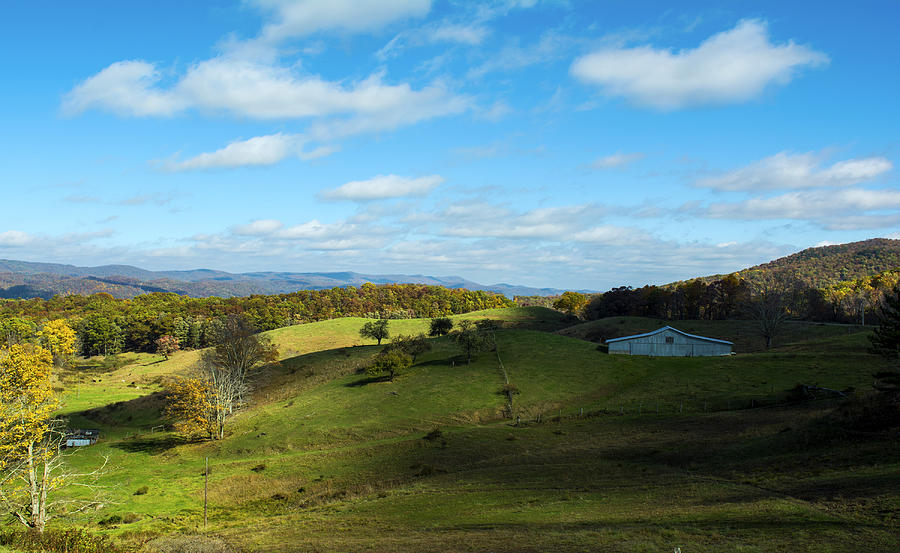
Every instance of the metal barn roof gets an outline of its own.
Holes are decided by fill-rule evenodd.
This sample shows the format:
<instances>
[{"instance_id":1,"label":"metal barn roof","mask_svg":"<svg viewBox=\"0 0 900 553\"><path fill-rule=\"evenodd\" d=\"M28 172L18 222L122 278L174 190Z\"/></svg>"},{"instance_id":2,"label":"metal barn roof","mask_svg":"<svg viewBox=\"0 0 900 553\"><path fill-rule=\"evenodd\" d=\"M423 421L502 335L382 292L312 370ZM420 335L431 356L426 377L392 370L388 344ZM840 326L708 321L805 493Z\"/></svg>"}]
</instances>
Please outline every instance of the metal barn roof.
<instances>
[{"instance_id":1,"label":"metal barn roof","mask_svg":"<svg viewBox=\"0 0 900 553\"><path fill-rule=\"evenodd\" d=\"M616 342L651 336L658 334L666 330L671 330L687 337L712 342L733 345L733 342L695 335L687 333L670 326L665 326L661 328L647 333L628 336L606 340L606 343Z\"/></svg>"}]
</instances>

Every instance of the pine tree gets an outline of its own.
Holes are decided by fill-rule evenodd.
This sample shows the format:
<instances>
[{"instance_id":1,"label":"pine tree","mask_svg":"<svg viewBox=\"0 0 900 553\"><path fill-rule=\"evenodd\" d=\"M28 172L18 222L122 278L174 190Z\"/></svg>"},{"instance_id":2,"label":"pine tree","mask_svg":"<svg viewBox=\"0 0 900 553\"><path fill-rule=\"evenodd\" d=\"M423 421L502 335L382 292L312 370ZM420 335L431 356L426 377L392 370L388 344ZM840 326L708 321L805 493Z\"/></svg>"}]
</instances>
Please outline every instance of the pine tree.
<instances>
[{"instance_id":1,"label":"pine tree","mask_svg":"<svg viewBox=\"0 0 900 553\"><path fill-rule=\"evenodd\" d=\"M900 286L896 286L891 293L885 293L884 301L880 309L880 325L869 338L872 346L870 351L889 359L900 359Z\"/></svg>"}]
</instances>

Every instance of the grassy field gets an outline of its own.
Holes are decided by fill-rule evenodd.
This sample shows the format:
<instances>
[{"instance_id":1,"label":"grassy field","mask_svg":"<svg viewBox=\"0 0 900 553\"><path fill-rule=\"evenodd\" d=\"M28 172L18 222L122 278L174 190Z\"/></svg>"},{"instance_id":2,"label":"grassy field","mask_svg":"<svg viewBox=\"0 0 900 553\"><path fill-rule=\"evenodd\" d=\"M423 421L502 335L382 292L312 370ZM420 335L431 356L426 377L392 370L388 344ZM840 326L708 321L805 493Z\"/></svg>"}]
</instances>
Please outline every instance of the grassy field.
<instances>
[{"instance_id":1,"label":"grassy field","mask_svg":"<svg viewBox=\"0 0 900 553\"><path fill-rule=\"evenodd\" d=\"M764 351L765 344L757 329L758 325L752 321L728 320L690 320L670 322L658 319L639 317L610 317L575 325L559 330L562 335L598 342L603 340L647 332L669 325L688 333L731 341L734 343L734 351L740 353ZM788 321L783 324L779 333L774 341L774 346L779 346L818 339L851 334L862 332L867 329L856 325L849 325L825 323L813 323L802 321Z\"/></svg>"},{"instance_id":2,"label":"grassy field","mask_svg":"<svg viewBox=\"0 0 900 553\"><path fill-rule=\"evenodd\" d=\"M499 356L517 389L512 420L505 417L497 353L484 352L468 367L448 338L431 339L433 349L393 382L377 381L359 372L379 348L357 337L364 319L342 319L280 329L269 333L282 352L282 363L259 373L253 404L233 418L224 441L186 444L168 433L148 431L160 422L159 377L186 370L196 352L183 352L164 362L153 356L134 356L127 365L103 373L101 366L73 376L63 398L74 424L102 429L102 442L74 453L68 460L75 468L91 468L109 456L109 470L101 480L105 506L59 523L85 525L135 546L162 534L202 534L203 463L209 457L210 522L206 531L248 551L668 551L886 551L900 550L900 444L895 431L856 432L834 414L845 407L835 399L791 405L788 391L798 383L869 392L873 373L890 365L865 352L865 333L810 328L772 351L722 358L649 358L605 355L591 342L563 335L583 333L584 326L555 333L567 323L562 315L536 307L475 313L463 318L493 317L505 324L497 334ZM422 332L427 320L391 321L391 334ZM706 327L691 328L679 321L677 328L707 334ZM637 328L640 320L610 324Z\"/></svg>"}]
</instances>

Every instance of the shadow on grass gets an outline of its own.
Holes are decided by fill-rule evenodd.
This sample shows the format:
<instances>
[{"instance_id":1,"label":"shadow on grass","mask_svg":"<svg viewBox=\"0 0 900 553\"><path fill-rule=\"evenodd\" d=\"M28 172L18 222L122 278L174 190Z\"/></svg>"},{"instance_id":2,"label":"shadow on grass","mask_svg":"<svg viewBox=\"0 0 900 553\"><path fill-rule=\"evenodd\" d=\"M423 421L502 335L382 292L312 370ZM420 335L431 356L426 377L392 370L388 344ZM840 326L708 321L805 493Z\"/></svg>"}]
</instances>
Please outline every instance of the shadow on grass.
<instances>
[{"instance_id":1,"label":"shadow on grass","mask_svg":"<svg viewBox=\"0 0 900 553\"><path fill-rule=\"evenodd\" d=\"M178 437L168 435L163 436L135 438L118 442L110 446L124 451L132 453L158 454L188 442Z\"/></svg>"},{"instance_id":2,"label":"shadow on grass","mask_svg":"<svg viewBox=\"0 0 900 553\"><path fill-rule=\"evenodd\" d=\"M350 388L360 387L365 386L369 384L380 382L387 382L391 380L387 377L383 376L372 376L346 383L344 386Z\"/></svg>"}]
</instances>

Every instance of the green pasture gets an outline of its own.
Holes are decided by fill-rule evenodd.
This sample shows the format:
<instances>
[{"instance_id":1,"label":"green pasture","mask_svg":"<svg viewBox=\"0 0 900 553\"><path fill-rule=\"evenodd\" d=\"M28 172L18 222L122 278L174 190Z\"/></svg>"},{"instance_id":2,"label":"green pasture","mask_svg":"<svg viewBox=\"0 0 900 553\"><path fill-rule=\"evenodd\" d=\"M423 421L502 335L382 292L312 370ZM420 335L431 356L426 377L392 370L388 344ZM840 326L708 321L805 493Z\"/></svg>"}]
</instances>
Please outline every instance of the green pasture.
<instances>
[{"instance_id":1,"label":"green pasture","mask_svg":"<svg viewBox=\"0 0 900 553\"><path fill-rule=\"evenodd\" d=\"M695 320L673 321L642 317L622 317L611 317L570 326L559 331L563 335L598 342L604 340L653 331L663 326L669 325L688 333L734 342L734 351L738 353L758 352L765 350L765 343L758 330L758 322L743 320ZM842 336L863 332L868 329L855 325L851 325L797 321L787 321L782 324L774 342L775 347L796 343L802 343L817 339Z\"/></svg>"},{"instance_id":2,"label":"green pasture","mask_svg":"<svg viewBox=\"0 0 900 553\"><path fill-rule=\"evenodd\" d=\"M496 336L500 359L519 393L514 396L513 418L506 417L497 352L483 352L468 366L448 337L430 339L433 349L391 382L371 378L362 371L379 347L357 335L366 319L348 318L283 328L268 333L279 346L282 362L258 372L253 403L235 415L222 442L187 443L159 429L159 378L186 370L196 352L180 352L168 361L142 354L115 370L84 369L63 393L64 408L78 425L100 428L104 437L97 445L74 452L67 461L75 470L91 469L108 457L107 471L100 481L103 506L56 522L88 526L135 547L158 534L218 535L245 551L669 551L892 551L900 550L900 443L891 433L852 433L834 421L839 399L787 404L790 389L800 382L862 394L871 391L873 373L891 366L866 352L865 333L809 327L771 351L718 358L645 358L603 354L584 334L584 326L556 333L566 322L565 316L544 308L517 308L475 313L455 318L495 318L503 323ZM425 332L428 320L397 320L390 323L391 335ZM209 458L209 527L201 525L205 459ZM707 335L712 326L693 328L679 322L675 327ZM641 321L607 322L636 329ZM131 514L132 522L101 523Z\"/></svg>"}]
</instances>

